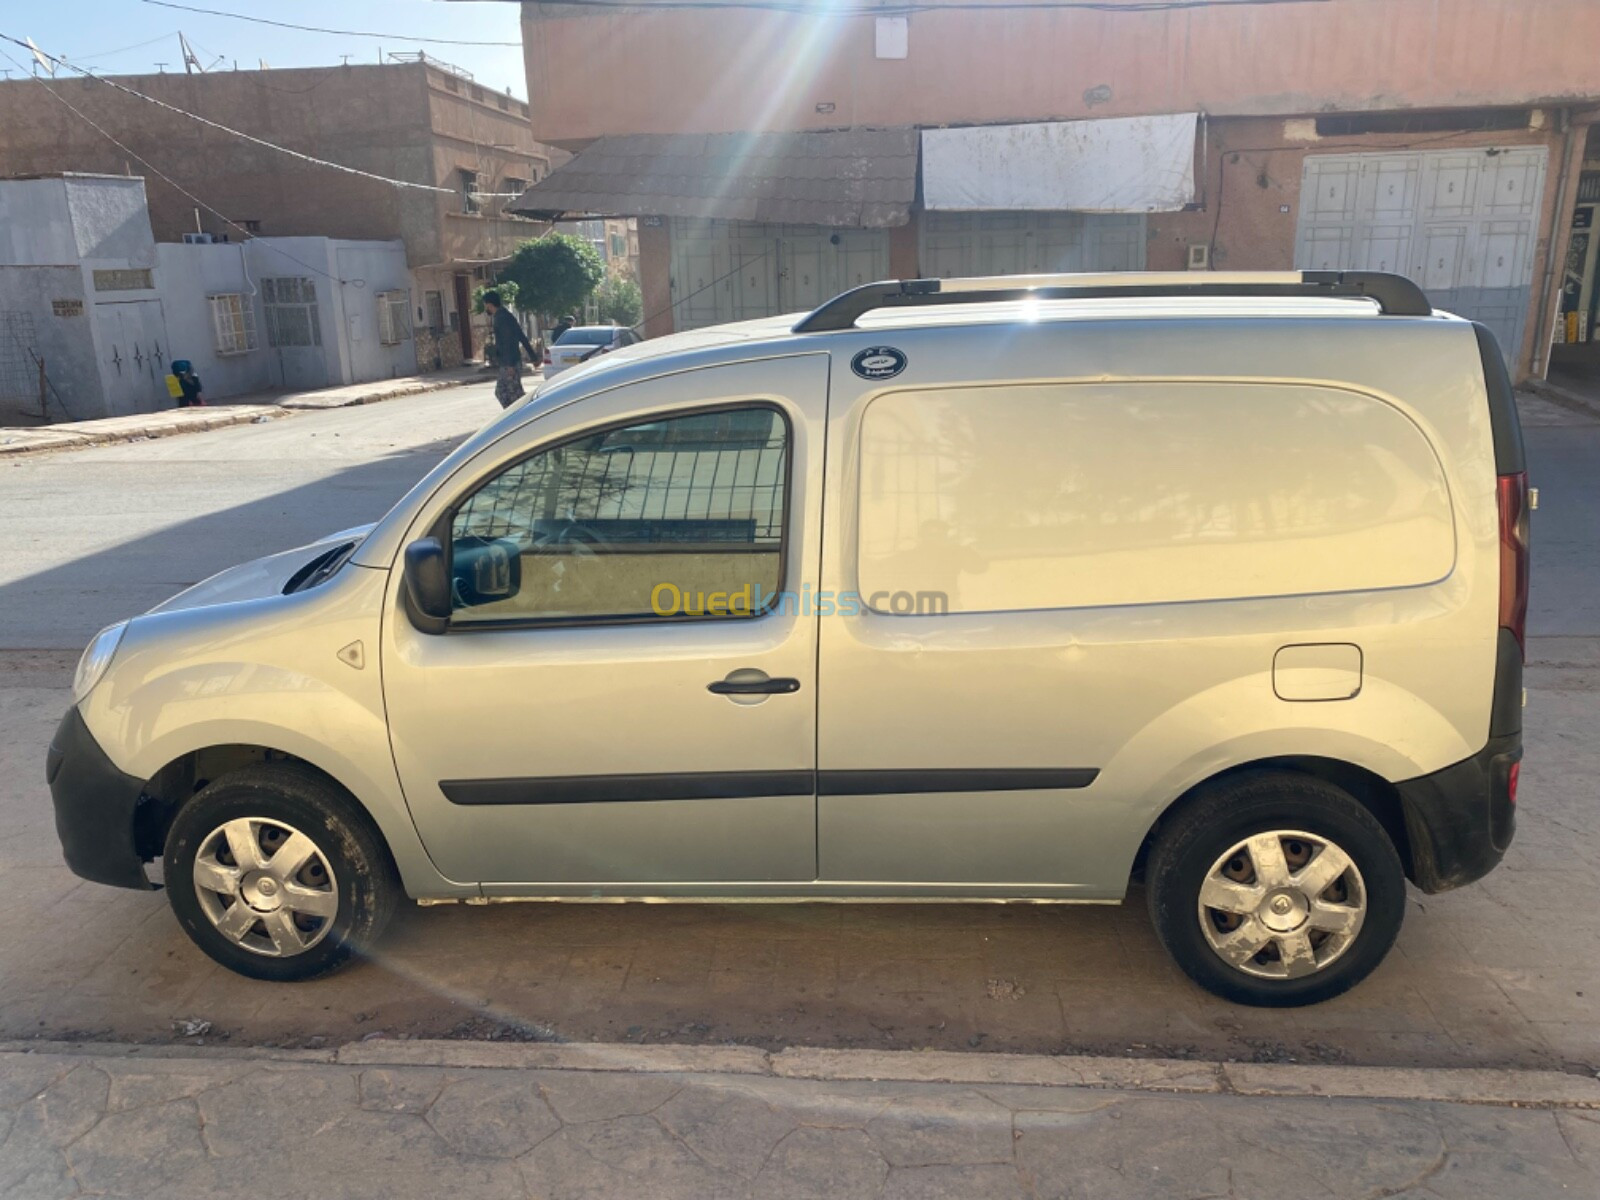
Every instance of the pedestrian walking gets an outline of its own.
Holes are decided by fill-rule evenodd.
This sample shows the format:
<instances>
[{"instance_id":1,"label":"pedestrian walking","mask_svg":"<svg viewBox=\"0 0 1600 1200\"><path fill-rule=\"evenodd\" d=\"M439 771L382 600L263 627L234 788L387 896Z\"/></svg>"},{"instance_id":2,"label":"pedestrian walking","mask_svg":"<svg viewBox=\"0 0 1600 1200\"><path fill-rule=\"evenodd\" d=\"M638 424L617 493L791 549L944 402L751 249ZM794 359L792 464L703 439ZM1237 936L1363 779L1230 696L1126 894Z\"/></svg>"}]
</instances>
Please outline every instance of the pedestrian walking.
<instances>
[{"instance_id":1,"label":"pedestrian walking","mask_svg":"<svg viewBox=\"0 0 1600 1200\"><path fill-rule=\"evenodd\" d=\"M498 372L495 394L502 408L507 408L525 394L521 378L521 349L525 346L531 355L535 355L535 349L517 319L502 303L501 296L497 291L489 290L482 295L484 309L491 315L495 362Z\"/></svg>"},{"instance_id":2,"label":"pedestrian walking","mask_svg":"<svg viewBox=\"0 0 1600 1200\"><path fill-rule=\"evenodd\" d=\"M190 360L172 360L171 373L165 378L169 393L179 408L205 405L201 380L193 370Z\"/></svg>"},{"instance_id":3,"label":"pedestrian walking","mask_svg":"<svg viewBox=\"0 0 1600 1200\"><path fill-rule=\"evenodd\" d=\"M577 324L575 317L569 314L561 317L552 331L550 340L552 345L558 342L563 335Z\"/></svg>"}]
</instances>

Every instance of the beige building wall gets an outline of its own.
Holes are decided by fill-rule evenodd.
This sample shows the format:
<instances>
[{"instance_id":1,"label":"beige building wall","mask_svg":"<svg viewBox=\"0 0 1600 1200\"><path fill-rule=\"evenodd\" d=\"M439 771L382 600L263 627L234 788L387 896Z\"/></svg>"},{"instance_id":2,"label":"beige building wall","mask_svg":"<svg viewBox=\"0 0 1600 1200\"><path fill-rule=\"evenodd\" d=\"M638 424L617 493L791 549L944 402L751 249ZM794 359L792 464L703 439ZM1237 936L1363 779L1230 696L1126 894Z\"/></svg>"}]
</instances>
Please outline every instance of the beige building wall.
<instances>
[{"instance_id":1,"label":"beige building wall","mask_svg":"<svg viewBox=\"0 0 1600 1200\"><path fill-rule=\"evenodd\" d=\"M753 10L709 0L704 8L651 11L647 0L620 12L524 2L523 31L533 128L546 141L574 146L605 134L713 132L985 123L1200 111L1216 116L1551 103L1595 96L1600 7L1594 0L1337 0L1333 3L1239 5L1147 12L1004 8L916 11L907 20L908 50L903 60L876 57L876 19ZM604 45L607 74L627 86L594 87L590 47Z\"/></svg>"},{"instance_id":2,"label":"beige building wall","mask_svg":"<svg viewBox=\"0 0 1600 1200\"><path fill-rule=\"evenodd\" d=\"M254 235L402 240L413 275L412 315L421 369L458 364L466 348L458 335L456 275L466 274L468 293L523 240L544 227L500 212L503 199L485 199L475 214L465 212L461 170L474 171L480 192L500 192L541 179L551 168L552 151L534 140L525 104L426 62L117 77L126 86L184 110L314 157L378 175L451 189L447 194L400 188L290 158L126 95L94 79L53 80L49 87L133 153L120 149L31 79L0 82L0 175L72 171L145 175L153 230L158 241L177 241L190 232L248 236L183 194L189 191ZM442 296L444 325L436 331L428 328L430 290ZM175 182L177 187L145 168L139 157Z\"/></svg>"}]
</instances>

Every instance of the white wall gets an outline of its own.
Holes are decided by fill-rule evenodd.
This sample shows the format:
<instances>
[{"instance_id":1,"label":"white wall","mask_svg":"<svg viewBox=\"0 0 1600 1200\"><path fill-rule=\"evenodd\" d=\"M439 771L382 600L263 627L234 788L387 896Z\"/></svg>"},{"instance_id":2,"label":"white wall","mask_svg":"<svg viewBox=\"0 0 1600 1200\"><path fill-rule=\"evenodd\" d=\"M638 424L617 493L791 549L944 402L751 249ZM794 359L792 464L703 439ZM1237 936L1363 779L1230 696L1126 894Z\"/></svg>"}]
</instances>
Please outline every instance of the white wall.
<instances>
[{"instance_id":1,"label":"white wall","mask_svg":"<svg viewBox=\"0 0 1600 1200\"><path fill-rule=\"evenodd\" d=\"M263 323L259 288L246 266L248 256L246 243L188 244L163 243L157 246L157 281L164 307L169 343L169 359L188 359L201 379L208 401L270 389L275 386ZM209 301L212 294L239 293L252 308L257 336L257 349L240 354L218 354Z\"/></svg>"},{"instance_id":2,"label":"white wall","mask_svg":"<svg viewBox=\"0 0 1600 1200\"><path fill-rule=\"evenodd\" d=\"M410 291L410 276L402 241L339 241L332 243L339 276L344 282L338 289L344 332L346 382L365 382L415 374L418 367L411 332L417 299ZM381 342L377 296L383 292L396 290L407 294L405 336L397 343L386 345Z\"/></svg>"},{"instance_id":3,"label":"white wall","mask_svg":"<svg viewBox=\"0 0 1600 1200\"><path fill-rule=\"evenodd\" d=\"M305 237L253 239L246 243L252 276L309 277L315 282L328 387L416 374L416 357L410 330L417 298L410 294L410 277L402 241L360 241ZM376 296L387 289L408 292L408 335L396 345L380 343ZM265 324L260 327L265 344Z\"/></svg>"},{"instance_id":4,"label":"white wall","mask_svg":"<svg viewBox=\"0 0 1600 1200\"><path fill-rule=\"evenodd\" d=\"M0 312L24 315L22 323L32 332L31 346L12 345L1 323L0 338L8 338L0 352L8 369L0 380L0 424L38 425L37 369L28 351L44 359L47 378L54 390L49 394L46 408L50 422L106 416L94 338L92 305L86 302L81 269L75 265L25 267L0 265ZM81 306L71 315L57 316L51 307L54 300L77 301Z\"/></svg>"}]
</instances>

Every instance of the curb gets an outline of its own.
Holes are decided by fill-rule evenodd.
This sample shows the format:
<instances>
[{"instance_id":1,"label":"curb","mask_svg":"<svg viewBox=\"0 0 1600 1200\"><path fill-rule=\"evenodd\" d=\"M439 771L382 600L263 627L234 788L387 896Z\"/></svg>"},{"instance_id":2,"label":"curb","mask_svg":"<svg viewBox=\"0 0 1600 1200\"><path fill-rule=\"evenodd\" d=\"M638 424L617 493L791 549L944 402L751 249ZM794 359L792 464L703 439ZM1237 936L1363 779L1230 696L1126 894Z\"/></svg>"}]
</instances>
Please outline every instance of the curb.
<instances>
[{"instance_id":1,"label":"curb","mask_svg":"<svg viewBox=\"0 0 1600 1200\"><path fill-rule=\"evenodd\" d=\"M475 376L428 380L363 393L324 403L311 399L316 393L292 393L267 403L206 406L205 416L178 422L153 421L144 425L138 424L139 417L116 417L51 426L0 428L0 456L128 442L135 439L158 438L206 431L292 415L296 412L332 411L485 382ZM84 427L116 422L118 427L97 430ZM9 434L20 440L7 443L4 439ZM143 414L146 419L165 414Z\"/></svg>"},{"instance_id":2,"label":"curb","mask_svg":"<svg viewBox=\"0 0 1600 1200\"><path fill-rule=\"evenodd\" d=\"M1395 1068L980 1053L836 1050L793 1047L770 1053L753 1047L721 1046L518 1043L374 1039L323 1050L13 1041L0 1043L0 1056L37 1055L157 1060L244 1060L298 1066L527 1070L653 1074L740 1075L817 1082L886 1082L962 1085L1018 1085L1262 1098L1326 1098L1409 1101L1515 1107L1600 1109L1600 1079L1551 1071L1468 1068Z\"/></svg>"},{"instance_id":3,"label":"curb","mask_svg":"<svg viewBox=\"0 0 1600 1200\"><path fill-rule=\"evenodd\" d=\"M1591 417L1600 418L1600 404L1593 398L1541 379L1530 379L1518 386L1523 390L1566 409Z\"/></svg>"},{"instance_id":4,"label":"curb","mask_svg":"<svg viewBox=\"0 0 1600 1200\"><path fill-rule=\"evenodd\" d=\"M302 398L291 396L273 402L280 408L295 411L322 411L362 406L383 401L484 382L481 378L466 378L452 377L447 379L429 380L361 394L329 403L319 403L309 398L314 392Z\"/></svg>"},{"instance_id":5,"label":"curb","mask_svg":"<svg viewBox=\"0 0 1600 1200\"><path fill-rule=\"evenodd\" d=\"M205 416L180 422L156 421L143 425L135 423L135 418L119 417L76 423L77 428L44 426L10 431L0 428L0 440L9 432L22 437L21 443L0 441L0 456L128 442L137 439L153 439L230 427L290 415L283 407L272 405L209 406ZM116 428L88 429L103 422L117 422Z\"/></svg>"}]
</instances>

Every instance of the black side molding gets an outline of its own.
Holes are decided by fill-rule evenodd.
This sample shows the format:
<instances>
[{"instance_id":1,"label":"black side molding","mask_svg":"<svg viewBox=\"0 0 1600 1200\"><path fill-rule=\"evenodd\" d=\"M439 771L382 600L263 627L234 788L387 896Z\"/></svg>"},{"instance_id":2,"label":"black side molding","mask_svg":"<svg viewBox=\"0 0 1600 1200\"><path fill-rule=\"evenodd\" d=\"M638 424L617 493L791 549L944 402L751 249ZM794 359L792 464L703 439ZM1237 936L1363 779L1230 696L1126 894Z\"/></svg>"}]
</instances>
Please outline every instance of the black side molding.
<instances>
[{"instance_id":1,"label":"black side molding","mask_svg":"<svg viewBox=\"0 0 1600 1200\"><path fill-rule=\"evenodd\" d=\"M443 781L438 785L450 803L466 806L489 805L527 805L717 799L757 796L804 796L814 793L814 772L802 770L731 772L590 775Z\"/></svg>"},{"instance_id":2,"label":"black side molding","mask_svg":"<svg viewBox=\"0 0 1600 1200\"><path fill-rule=\"evenodd\" d=\"M818 794L832 796L1028 790L1041 789L1078 789L1088 787L1098 775L1098 768L1005 768L1001 769L958 769L852 770L821 771L818 778Z\"/></svg>"},{"instance_id":3,"label":"black side molding","mask_svg":"<svg viewBox=\"0 0 1600 1200\"><path fill-rule=\"evenodd\" d=\"M588 775L441 781L439 787L449 802L462 806L640 802L728 798L825 795L830 796L910 794L1086 788L1096 780L1098 768L982 768L839 771L771 771Z\"/></svg>"}]
</instances>

